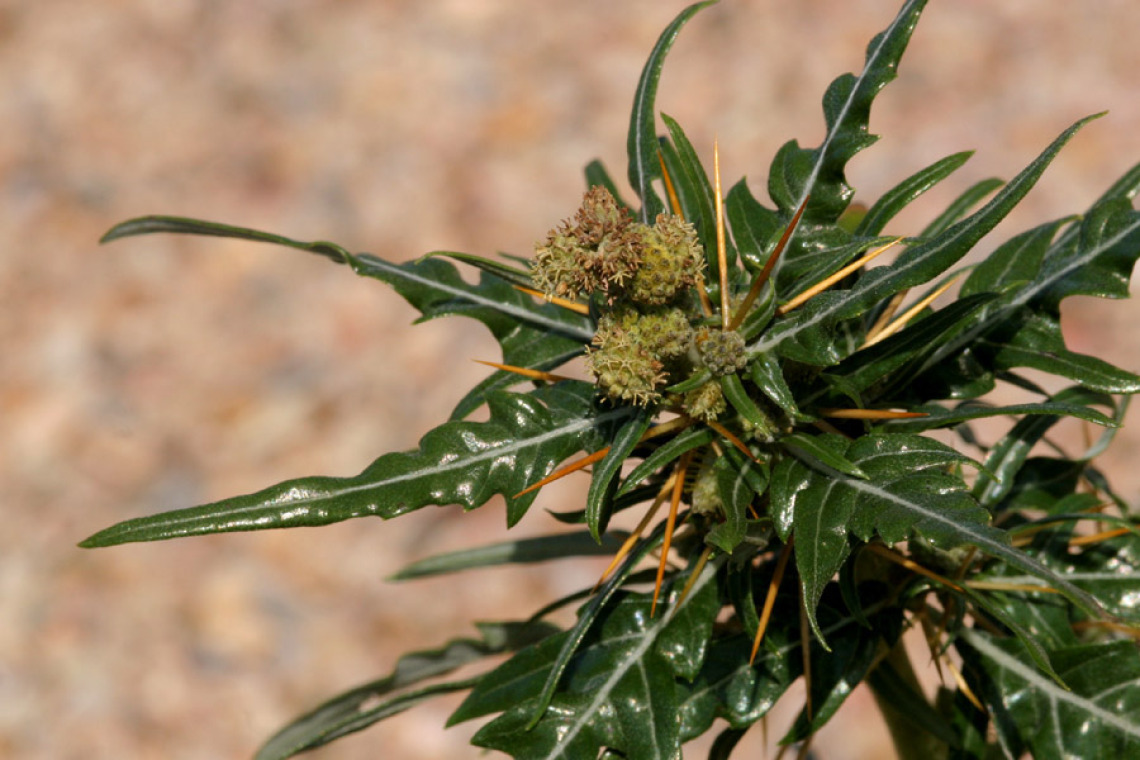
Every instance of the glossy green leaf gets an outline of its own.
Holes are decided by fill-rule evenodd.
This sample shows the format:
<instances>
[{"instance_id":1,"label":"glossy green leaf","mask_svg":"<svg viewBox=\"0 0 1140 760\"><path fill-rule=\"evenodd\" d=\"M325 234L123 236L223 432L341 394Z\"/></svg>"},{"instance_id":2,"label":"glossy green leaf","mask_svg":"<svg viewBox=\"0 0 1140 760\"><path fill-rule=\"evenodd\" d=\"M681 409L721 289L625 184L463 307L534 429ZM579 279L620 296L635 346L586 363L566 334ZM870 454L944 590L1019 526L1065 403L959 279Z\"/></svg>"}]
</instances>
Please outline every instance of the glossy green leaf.
<instances>
[{"instance_id":1,"label":"glossy green leaf","mask_svg":"<svg viewBox=\"0 0 1140 760\"><path fill-rule=\"evenodd\" d=\"M1031 281L1006 293L1002 299L982 311L971 328L943 345L925 362L924 369L933 374L943 371L940 364L977 346L984 336L997 345L1011 344L1014 348L1031 349L1057 345L1056 335L1040 322L1028 322L1034 312L1044 314L1046 320L1055 319L1059 301L1069 295L1080 294L1120 297L1127 295L1127 282L1135 262L1140 255L1140 213L1131 209L1124 197L1109 197L1092 208L1079 225L1073 225L1056 239L1042 258L1033 247L1024 249L1028 258L1025 262L1012 261L1006 265L1027 273L1036 267L1037 272ZM1057 364L1057 374L1077 374L1066 367L1069 357L1062 354ZM1017 341L1017 330L1026 325L1033 334ZM1010 361L1024 360L1024 355L1011 354ZM1048 368L1046 361L1033 363L1038 368ZM1127 383L1127 378L1117 378L1118 382Z\"/></svg>"},{"instance_id":2,"label":"glossy green leaf","mask_svg":"<svg viewBox=\"0 0 1140 760\"><path fill-rule=\"evenodd\" d=\"M444 257L458 261L495 276L517 286L534 288L530 272L510 265L504 261L492 259L472 254L446 251L436 251L422 258Z\"/></svg>"},{"instance_id":3,"label":"glossy green leaf","mask_svg":"<svg viewBox=\"0 0 1140 760\"><path fill-rule=\"evenodd\" d=\"M1049 401L1045 402L995 406L964 404L952 409L946 409L935 405L925 406L915 410L927 413L926 417L894 421L890 423L893 430L916 432L938 429L966 421L1000 416L1015 417L1030 415L1069 416L1106 427L1118 427L1118 423L1101 413L1081 404L1062 403Z\"/></svg>"},{"instance_id":4,"label":"glossy green leaf","mask_svg":"<svg viewBox=\"0 0 1140 760\"><path fill-rule=\"evenodd\" d=\"M389 518L429 505L459 504L466 509L476 508L498 493L508 498L508 523L517 523L536 496L535 492L516 497L524 488L541 479L575 451L598 448L607 428L626 415L623 409L591 414L587 397L553 388L526 395L497 392L488 399L492 418L486 422L450 422L425 435L417 451L384 454L358 476L345 478L317 477L287 481L255 493L200 506L126 521L94 535L80 545L88 548L213 533L328 524L356 517L373 516Z\"/></svg>"},{"instance_id":5,"label":"glossy green leaf","mask_svg":"<svg viewBox=\"0 0 1140 760\"><path fill-rule=\"evenodd\" d=\"M772 327L747 349L750 355L773 351L802 362L823 365L835 364L840 356L830 336L836 322L857 316L901 290L923 284L939 276L957 261L1013 209L1034 184L1063 145L1094 116L1081 120L1068 129L984 207L937 236L913 246L900 255L892 264L868 270L850 290L822 294Z\"/></svg>"},{"instance_id":6,"label":"glossy green leaf","mask_svg":"<svg viewBox=\"0 0 1140 760\"><path fill-rule=\"evenodd\" d=\"M618 496L629 493L647 478L678 458L685 452L692 451L708 444L715 438L715 434L708 428L702 426L689 428L677 434L658 447L640 463L630 471L617 491Z\"/></svg>"},{"instance_id":7,"label":"glossy green leaf","mask_svg":"<svg viewBox=\"0 0 1140 760\"><path fill-rule=\"evenodd\" d=\"M750 365L750 376L753 383L774 403L793 419L798 419L802 417L794 396L785 378L779 360L772 354L763 354L756 357Z\"/></svg>"},{"instance_id":8,"label":"glossy green leaf","mask_svg":"<svg viewBox=\"0 0 1140 760\"><path fill-rule=\"evenodd\" d=\"M679 124L666 114L662 113L661 117L669 133L675 161L666 161L679 198L684 218L694 225L707 256L715 263L716 241L716 222L714 193L708 177L695 150ZM710 262L708 273L715 273L716 269ZM713 280L714 276L706 275L706 279ZM729 256L729 263L733 263L734 257Z\"/></svg>"},{"instance_id":9,"label":"glossy green leaf","mask_svg":"<svg viewBox=\"0 0 1140 760\"><path fill-rule=\"evenodd\" d=\"M973 151L965 151L946 157L915 173L887 192L869 208L854 230L855 236L873 236L881 234L886 224L914 200L958 169L973 155Z\"/></svg>"},{"instance_id":10,"label":"glossy green leaf","mask_svg":"<svg viewBox=\"0 0 1140 760\"><path fill-rule=\"evenodd\" d=\"M540 688L554 667L554 642L525 650L483 680L488 688L477 687L452 720L464 720L495 712L504 713L476 733L474 743L520 757L575 758L597 756L603 746L632 759L672 760L680 750L680 723L676 720L678 668L688 670L692 664L674 649L681 641L699 639L672 630L673 626L709 625L715 612L715 569L709 566L695 582L687 601L650 617L648 594L623 594L615 598L589 635L577 649L553 700L533 729L526 728L541 698ZM706 610L698 621L679 613L689 604ZM663 653L661 642L670 644Z\"/></svg>"},{"instance_id":11,"label":"glossy green leaf","mask_svg":"<svg viewBox=\"0 0 1140 760\"><path fill-rule=\"evenodd\" d=\"M795 140L786 143L777 153L769 170L768 191L786 225L794 212L810 198L801 221L801 229L777 264L776 275L780 287L786 283L782 270L795 265L800 256L811 249L803 245L814 239L813 228L820 226L833 227L849 203L854 192L845 179L846 164L854 155L878 139L867 131L872 101L882 89L897 76L898 65L925 4L925 0L907 0L888 27L874 38L867 47L864 67L858 75L846 74L833 81L822 99L827 132L821 145L814 149L802 149Z\"/></svg>"},{"instance_id":12,"label":"glossy green leaf","mask_svg":"<svg viewBox=\"0 0 1140 760\"><path fill-rule=\"evenodd\" d=\"M840 436L828 434L814 436L804 433L795 433L782 437L780 443L785 449L810 467L822 472L836 472L859 478L868 477L859 467L844 456L846 444Z\"/></svg>"},{"instance_id":13,"label":"glossy green leaf","mask_svg":"<svg viewBox=\"0 0 1140 760\"><path fill-rule=\"evenodd\" d=\"M979 631L964 631L961 636L969 646L968 658L984 671L987 684L983 697L995 715L995 726L1006 747L1024 747L1038 760L1060 760L1077 757L1131 757L1140 753L1140 653L1132 643L1126 641L1070 647L1053 651L1050 656L1057 671L1070 687L1067 691L1043 675L1029 662L1021 644L1015 641L999 640Z\"/></svg>"},{"instance_id":14,"label":"glossy green leaf","mask_svg":"<svg viewBox=\"0 0 1140 760\"><path fill-rule=\"evenodd\" d=\"M579 611L578 620L559 650L535 703L526 730L533 729L546 713L567 667L598 619L604 615L606 606L618 591L624 581L631 573L636 564L652 549L658 546L664 535L664 526L658 526L651 535L638 541L617 571L597 590L590 602Z\"/></svg>"},{"instance_id":15,"label":"glossy green leaf","mask_svg":"<svg viewBox=\"0 0 1140 760\"><path fill-rule=\"evenodd\" d=\"M625 419L611 441L606 456L594 467L586 500L586 523L595 540L600 542L601 536L605 531L612 511L612 502L619 483L620 472L629 455L638 444L652 422L654 415L652 411L639 406L634 414L627 413Z\"/></svg>"},{"instance_id":16,"label":"glossy green leaf","mask_svg":"<svg viewBox=\"0 0 1140 760\"><path fill-rule=\"evenodd\" d=\"M594 556L607 556L614 553L628 534L623 531L612 531L603 535L600 543L588 532L565 533L511 541L436 555L411 563L387 579L393 581L403 581L459 572L477 568L491 567L507 564L523 564L543 562L571 557Z\"/></svg>"},{"instance_id":17,"label":"glossy green leaf","mask_svg":"<svg viewBox=\"0 0 1140 760\"><path fill-rule=\"evenodd\" d=\"M712 528L706 536L706 543L731 554L745 538L747 531L748 510L754 499L767 489L767 479L766 465L743 457L739 451L732 449L732 453L714 460L713 465L717 488L723 511L724 521Z\"/></svg>"},{"instance_id":18,"label":"glossy green leaf","mask_svg":"<svg viewBox=\"0 0 1140 760\"><path fill-rule=\"evenodd\" d=\"M1055 586L1063 595L1095 615L1100 608L1093 597L1025 553L1009 547L1007 534L987 524L990 515L971 498L962 479L946 472L946 465L971 461L965 455L926 437L907 435L869 435L852 441L843 455L866 474L866 480L835 474L829 476L794 460L783 460L777 467L772 480L772 513L778 530L794 528L796 536L796 561L809 611L849 553L848 540L839 540L849 532L866 542L876 535L891 545L918 533L944 549L969 544Z\"/></svg>"},{"instance_id":19,"label":"glossy green leaf","mask_svg":"<svg viewBox=\"0 0 1140 760\"><path fill-rule=\"evenodd\" d=\"M999 189L1005 184L1004 179L990 178L976 183L965 190L940 214L924 228L918 237L922 239L932 238L940 234L963 218L975 207L987 197Z\"/></svg>"},{"instance_id":20,"label":"glossy green leaf","mask_svg":"<svg viewBox=\"0 0 1140 760\"><path fill-rule=\"evenodd\" d=\"M689 6L681 12L660 36L647 61L640 76L634 100L627 143L629 162L628 180L642 202L640 218L643 223L652 224L658 214L665 210L664 204L652 185L653 181L662 177L658 155L655 102L658 85L665 59L682 27L701 9L712 4L716 0L707 0Z\"/></svg>"},{"instance_id":21,"label":"glossy green leaf","mask_svg":"<svg viewBox=\"0 0 1140 760\"><path fill-rule=\"evenodd\" d=\"M132 236L161 233L186 234L241 239L290 247L324 256L338 263L347 263L352 257L346 250L336 244L324 241L308 242L294 240L286 237L249 228L183 217L158 215L153 215L132 219L115 225L100 240L101 244Z\"/></svg>"},{"instance_id":22,"label":"glossy green leaf","mask_svg":"<svg viewBox=\"0 0 1140 760\"><path fill-rule=\"evenodd\" d=\"M701 672L691 685L682 684L678 712L682 725L682 736L687 740L708 731L715 717L723 718L732 728L743 730L762 719L802 672L800 629L795 603L783 606L778 602L762 647L754 663L749 663L751 635L736 634L715 640L711 645ZM820 614L824 636L836 642L861 639L867 633L857 623L853 616L842 611L831 598L825 597L821 603ZM870 614L874 616L878 609L873 609Z\"/></svg>"},{"instance_id":23,"label":"glossy green leaf","mask_svg":"<svg viewBox=\"0 0 1140 760\"><path fill-rule=\"evenodd\" d=\"M873 387L888 389L907 383L915 367L921 366L921 361L952 335L969 326L971 318L994 298L992 294L985 293L958 299L944 308L924 316L889 338L853 354L825 373L828 379L842 378L847 392L861 393ZM874 400L874 394L865 400Z\"/></svg>"}]
</instances>

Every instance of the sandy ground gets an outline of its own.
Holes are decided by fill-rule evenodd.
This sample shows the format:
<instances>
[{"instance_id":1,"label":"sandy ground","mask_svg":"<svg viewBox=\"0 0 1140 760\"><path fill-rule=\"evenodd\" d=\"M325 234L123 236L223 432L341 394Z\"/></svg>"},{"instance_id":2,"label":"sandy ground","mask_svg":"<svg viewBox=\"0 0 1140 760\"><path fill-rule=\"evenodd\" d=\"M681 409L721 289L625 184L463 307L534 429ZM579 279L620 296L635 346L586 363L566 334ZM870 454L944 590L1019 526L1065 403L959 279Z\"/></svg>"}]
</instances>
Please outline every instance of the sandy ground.
<instances>
[{"instance_id":1,"label":"sandy ground","mask_svg":"<svg viewBox=\"0 0 1140 760\"><path fill-rule=\"evenodd\" d=\"M389 669L400 651L470 632L470 619L523 617L543 599L592 582L598 562L403 586L383 579L411 559L496 536L504 523L500 504L463 517L453 509L429 509L395 522L363 521L321 529L216 537L92 552L75 549L77 540L120 519L243 493L298 474L355 474L380 452L411 447L485 371L468 359L498 357L481 326L442 321L409 330L414 312L383 286L308 255L232 241L158 237L96 246L112 223L147 212L198 216L318 239L402 261L433 249L522 253L579 201L582 165L596 156L624 175L625 124L640 65L681 2L510 3L499 0L377 1L255 0L248 1L0 2L0 508L0 757L187 760L248 757L275 726L324 697ZM1075 139L1003 230L1007 234L1083 208L1140 156L1139 3L1105 0L1078 11L1071 2L932 2L895 82L876 104L871 127L885 139L851 165L852 182L870 200L915 169L952 152L976 147L974 160L897 227L917 227L951 195L984 176L1012 176L1069 123L1091 112L1112 111ZM707 160L718 134L727 178L746 174L759 195L773 151L789 137L816 145L823 133L818 99L830 78L861 66L864 45L895 14L894 2L725 0L690 23L666 68L659 106L683 123ZM419 709L313 756L323 758L459 758L480 756L465 744L471 729L438 730L453 703ZM1139 370L1137 304L1073 299L1064 316L1070 344ZM819 739L821 758L888 757L877 720L857 708L835 720ZM1140 435L1127 429L1105 461L1131 500L1140 489L1134 458ZM566 507L580 491L574 485L543 497L540 506ZM535 534L551 527L538 509L519 528ZM778 739L787 719L776 717L769 732Z\"/></svg>"}]
</instances>

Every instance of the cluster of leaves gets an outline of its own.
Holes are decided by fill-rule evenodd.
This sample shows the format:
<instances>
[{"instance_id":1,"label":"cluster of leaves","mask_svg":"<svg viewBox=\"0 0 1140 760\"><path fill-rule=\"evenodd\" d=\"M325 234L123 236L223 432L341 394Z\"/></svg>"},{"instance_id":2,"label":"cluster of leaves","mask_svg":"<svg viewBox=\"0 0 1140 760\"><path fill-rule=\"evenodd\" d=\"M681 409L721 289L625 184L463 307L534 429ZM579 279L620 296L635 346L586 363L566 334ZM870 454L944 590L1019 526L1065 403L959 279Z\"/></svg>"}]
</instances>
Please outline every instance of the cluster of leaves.
<instances>
[{"instance_id":1,"label":"cluster of leaves","mask_svg":"<svg viewBox=\"0 0 1140 760\"><path fill-rule=\"evenodd\" d=\"M453 722L495 715L474 742L521 757L677 758L681 745L724 721L711 756L724 757L797 678L807 679L809 699L784 741L808 741L863 680L880 696L903 757L1122 757L1140 754L1140 530L1091 460L1109 444L1140 377L1065 347L1059 324L1059 302L1074 294L1122 298L1140 248L1140 215L1131 204L1140 187L1140 166L1132 169L1083 214L1043 224L1004 243L979 265L958 267L964 256L1018 203L1087 118L1068 128L1010 182L986 181L968 189L888 263L870 268L867 258L896 240L880 234L898 212L962 165L970 154L956 154L917 171L869 207L856 207L844 171L849 159L876 139L866 131L872 100L894 75L925 2L908 0L892 23L870 42L863 71L836 78L823 98L827 135L817 149L784 144L770 167L768 207L741 180L722 201L679 125L665 115L661 137L653 100L665 56L680 29L706 2L688 8L665 30L648 60L636 94L629 135L629 180L641 204L618 201L646 231L666 211L688 222L705 259L686 274L681 332L741 346L731 363L714 365L692 344L690 369L633 398L559 375L552 370L603 345L614 321L613 261L589 274L589 253L557 231L539 248L539 262L557 259L559 270L452 253L403 264L243 228L171 217L146 217L118 225L104 239L155 232L221 235L274 243L322 255L389 284L427 318L460 314L483 322L502 347L502 361L414 451L384 454L357 477L305 477L222 502L129 520L88 538L88 547L220 532L324 524L367 515L389 518L429 505L457 504L472 510L501 494L512 526L529 510L542 482L593 464L585 508L559 518L585 528L423 560L398 576L406 579L491 565L597 554L617 544L607 525L617 511L653 503L600 586L552 603L526 622L482 625L480 637L405 656L391 675L338 696L284 728L257 756L280 759L326 743L441 693L469 691ZM935 658L956 676L932 704L922 697L898 642L904 629L923 627ZM1048 439L1054 425L1069 417L1104 429L1094 446L1074 456ZM513 655L498 667L458 680L434 680L502 652ZM697 413L684 395L703 386L722 397L716 414ZM970 421L997 416L1012 423L994 442L978 439ZM1000 383L1020 390L1026 402L1002 406L981 399ZM621 199L616 184L596 162L587 169L588 184ZM576 624L564 631L548 621L550 612L580 602ZM933 297L964 276L956 300L935 310ZM447 257L482 270L478 283L465 281ZM1026 370L1072 384L1047 392ZM662 556L656 575L640 565L655 550ZM639 261L621 260L622 277L636 278ZM670 516L648 527L664 502ZM487 421L467 419L485 405Z\"/></svg>"}]
</instances>

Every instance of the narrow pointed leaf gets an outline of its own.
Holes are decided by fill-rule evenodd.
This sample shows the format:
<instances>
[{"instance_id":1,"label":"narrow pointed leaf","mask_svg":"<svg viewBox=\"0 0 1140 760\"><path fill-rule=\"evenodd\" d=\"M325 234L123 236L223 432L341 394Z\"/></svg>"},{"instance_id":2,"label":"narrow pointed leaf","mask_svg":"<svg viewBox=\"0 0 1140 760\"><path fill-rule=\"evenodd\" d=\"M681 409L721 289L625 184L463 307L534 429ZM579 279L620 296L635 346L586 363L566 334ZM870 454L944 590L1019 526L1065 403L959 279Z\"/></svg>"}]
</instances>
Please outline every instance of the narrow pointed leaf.
<instances>
[{"instance_id":1,"label":"narrow pointed leaf","mask_svg":"<svg viewBox=\"0 0 1140 760\"><path fill-rule=\"evenodd\" d=\"M351 256L346 250L335 244L324 241L310 242L297 241L287 237L248 228L208 221L174 216L153 215L132 219L116 225L99 240L101 244L128 237L147 234L166 233L221 237L269 243L298 249L324 256L338 263L347 263Z\"/></svg>"},{"instance_id":2,"label":"narrow pointed leaf","mask_svg":"<svg viewBox=\"0 0 1140 760\"><path fill-rule=\"evenodd\" d=\"M612 501L617 489L621 469L629 455L648 429L654 415L651 410L639 407L637 412L631 415L627 413L627 418L621 425L609 446L609 450L605 457L594 467L586 501L586 523L595 540L600 542L601 536L605 531L612 511Z\"/></svg>"},{"instance_id":3,"label":"narrow pointed leaf","mask_svg":"<svg viewBox=\"0 0 1140 760\"><path fill-rule=\"evenodd\" d=\"M481 639L457 639L438 649L409 653L401 657L392 673L384 678L362 685L335 697L296 719L276 733L258 751L255 760L281 760L324 745L350 733L364 729L378 721L403 711L433 696L471 689L479 678L434 685L412 692L389 696L427 679L447 674L463 666L504 652L517 650L552 635L557 629L543 623L485 623L480 625Z\"/></svg>"},{"instance_id":4,"label":"narrow pointed leaf","mask_svg":"<svg viewBox=\"0 0 1140 760\"><path fill-rule=\"evenodd\" d=\"M653 180L661 178L660 162L657 155L658 147L655 102L658 85L665 59L682 27L701 9L711 4L716 0L708 0L688 6L681 12L660 36L642 71L634 99L627 144L629 160L629 181L642 202L640 218L643 223L651 224L659 213L665 210L663 202L652 185Z\"/></svg>"},{"instance_id":5,"label":"narrow pointed leaf","mask_svg":"<svg viewBox=\"0 0 1140 760\"><path fill-rule=\"evenodd\" d=\"M918 235L919 239L928 239L940 234L967 215L975 206L1004 185L1005 181L997 178L990 178L978 182L965 190Z\"/></svg>"},{"instance_id":6,"label":"narrow pointed leaf","mask_svg":"<svg viewBox=\"0 0 1140 760\"><path fill-rule=\"evenodd\" d=\"M669 132L675 153L676 165L669 168L680 199L685 219L694 225L707 256L712 256L715 262L716 240L716 222L714 193L708 177L695 150L679 124L666 114L662 113L661 118ZM708 272L715 272L715 267L709 267ZM731 255L728 262L733 263ZM711 281L713 276L706 276Z\"/></svg>"},{"instance_id":7,"label":"narrow pointed leaf","mask_svg":"<svg viewBox=\"0 0 1140 760\"><path fill-rule=\"evenodd\" d=\"M529 271L511 266L505 262L471 254L446 251L437 251L429 254L423 258L446 257L467 264L480 270L494 275L514 285L533 288L532 278Z\"/></svg>"},{"instance_id":8,"label":"narrow pointed leaf","mask_svg":"<svg viewBox=\"0 0 1140 760\"><path fill-rule=\"evenodd\" d=\"M472 569L512 564L536 563L571 557L594 556L607 556L614 553L628 534L623 531L614 531L604 534L600 544L588 532L567 533L503 542L480 547L437 555L413 562L388 578L392 581L403 581L459 572Z\"/></svg>"},{"instance_id":9,"label":"narrow pointed leaf","mask_svg":"<svg viewBox=\"0 0 1140 760\"><path fill-rule=\"evenodd\" d=\"M890 423L893 430L915 432L938 429L959 424L966 421L998 416L1016 417L1026 415L1069 416L1109 428L1119 427L1119 423L1101 413L1079 404L1053 402L1044 402L1009 405L999 407L963 404L954 409L947 409L933 405L922 407L916 410L926 413L926 417L894 421Z\"/></svg>"},{"instance_id":10,"label":"narrow pointed leaf","mask_svg":"<svg viewBox=\"0 0 1140 760\"><path fill-rule=\"evenodd\" d=\"M951 155L936 162L907 178L897 186L886 192L866 213L854 231L855 236L875 236L881 234L886 224L914 200L958 169L973 155L973 151L966 151Z\"/></svg>"},{"instance_id":11,"label":"narrow pointed leaf","mask_svg":"<svg viewBox=\"0 0 1140 760\"><path fill-rule=\"evenodd\" d=\"M760 339L749 346L749 355L778 350L793 359L824 365L836 363L840 355L829 335L837 321L858 316L899 291L922 284L940 275L957 261L1013 209L1034 184L1063 145L1094 116L1079 121L1068 129L982 209L933 238L917 244L898 256L892 264L869 270L850 290L831 294L828 300L819 295L807 305L820 304L817 308L805 308L792 313L790 317L773 325Z\"/></svg>"},{"instance_id":12,"label":"narrow pointed leaf","mask_svg":"<svg viewBox=\"0 0 1140 760\"><path fill-rule=\"evenodd\" d=\"M358 476L345 478L315 477L288 481L255 493L201 506L126 521L89 537L81 546L92 547L224 532L323 525L362 516L392 517L429 505L459 504L466 509L476 508L498 493L508 498L508 522L517 523L537 494L533 492L516 498L515 494L545 476L575 451L598 448L608 426L625 415L620 411L585 414L586 399L570 394L554 392L525 395L498 392L489 398L491 418L488 422L449 422L426 434L417 451L384 454Z\"/></svg>"}]
</instances>

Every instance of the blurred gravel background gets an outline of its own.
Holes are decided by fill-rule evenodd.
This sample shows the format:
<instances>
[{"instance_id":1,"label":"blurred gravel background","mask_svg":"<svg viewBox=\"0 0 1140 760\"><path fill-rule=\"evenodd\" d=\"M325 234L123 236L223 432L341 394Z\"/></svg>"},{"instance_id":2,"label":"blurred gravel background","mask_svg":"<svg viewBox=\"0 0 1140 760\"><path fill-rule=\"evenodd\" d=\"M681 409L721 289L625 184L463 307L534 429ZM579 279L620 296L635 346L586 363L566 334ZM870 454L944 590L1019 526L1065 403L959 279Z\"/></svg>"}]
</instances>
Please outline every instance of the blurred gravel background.
<instances>
[{"instance_id":1,"label":"blurred gravel background","mask_svg":"<svg viewBox=\"0 0 1140 760\"><path fill-rule=\"evenodd\" d=\"M282 722L328 695L389 670L400 651L470 633L469 619L523 617L544 598L593 582L601 562L399 586L382 579L413 558L496 536L504 520L498 503L468 515L432 508L389 524L364 520L317 530L228 536L91 552L73 548L86 535L124 518L247 492L294 475L356 473L382 451L411 447L486 370L468 359L499 357L481 327L453 320L407 329L414 312L383 286L303 254L232 241L161 236L96 246L110 224L145 212L197 216L338 243L402 261L433 249L522 253L579 203L582 165L597 156L624 177L625 124L638 72L657 35L684 3L586 0L544 4L489 0L7 1L0 2L0 649L0 758L71 759L245 758ZM1077 136L1003 230L1007 234L1084 208L1140 156L1140 3L958 0L931 3L895 82L876 103L871 123L883 142L854 161L849 175L865 199L951 151L977 147L975 159L894 228L913 229L969 183L990 175L1012 176L1073 120L1107 108L1112 112ZM896 2L725 0L690 23L666 66L658 106L679 119L707 159L718 133L727 182L747 173L759 196L772 153L789 137L816 146L824 133L818 98L834 75L861 67L864 45L893 18ZM314 755L320 758L460 758L480 755L465 744L473 728L439 729L454 702L421 708ZM1140 370L1137 305L1073 299L1064 313L1071 346ZM886 758L878 720L858 710L842 714L818 740L822 758ZM1137 432L1128 430L1106 458L1128 498L1138 497ZM563 507L580 491L574 484L545 495L538 506ZM551 525L537 508L520 531L540 533ZM771 721L773 741L786 727L786 712Z\"/></svg>"}]
</instances>

